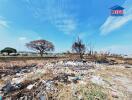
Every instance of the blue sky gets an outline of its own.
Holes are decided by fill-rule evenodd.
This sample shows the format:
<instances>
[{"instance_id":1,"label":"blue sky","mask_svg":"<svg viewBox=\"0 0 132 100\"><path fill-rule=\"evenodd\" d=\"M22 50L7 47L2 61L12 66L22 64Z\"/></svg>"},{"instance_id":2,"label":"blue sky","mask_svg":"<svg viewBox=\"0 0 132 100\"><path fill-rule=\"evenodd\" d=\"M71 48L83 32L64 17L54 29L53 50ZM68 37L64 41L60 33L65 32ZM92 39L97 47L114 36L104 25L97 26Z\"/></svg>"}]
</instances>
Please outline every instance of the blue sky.
<instances>
[{"instance_id":1,"label":"blue sky","mask_svg":"<svg viewBox=\"0 0 132 100\"><path fill-rule=\"evenodd\" d=\"M55 46L55 52L63 52L71 49L71 45L76 39L79 36L87 45L91 43L96 51L109 51L113 53L132 54L132 0L0 0L0 49L7 47L12 47L16 48L20 51L28 50L27 49L24 44L33 40L41 39L45 39L53 42ZM124 16L120 17L116 17L110 16L110 8L115 5L119 5L125 7L125 12Z\"/></svg>"}]
</instances>

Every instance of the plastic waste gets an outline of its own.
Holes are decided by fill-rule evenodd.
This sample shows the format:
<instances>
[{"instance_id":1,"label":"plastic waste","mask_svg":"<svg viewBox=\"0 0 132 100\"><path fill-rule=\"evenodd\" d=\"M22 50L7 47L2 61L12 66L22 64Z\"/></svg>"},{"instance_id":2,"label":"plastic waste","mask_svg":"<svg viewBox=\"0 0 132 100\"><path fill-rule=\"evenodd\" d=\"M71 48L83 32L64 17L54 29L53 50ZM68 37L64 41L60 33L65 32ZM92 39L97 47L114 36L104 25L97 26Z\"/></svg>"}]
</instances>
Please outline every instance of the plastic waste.
<instances>
[{"instance_id":1,"label":"plastic waste","mask_svg":"<svg viewBox=\"0 0 132 100\"><path fill-rule=\"evenodd\" d=\"M40 96L40 100L46 100L46 97L44 96Z\"/></svg>"},{"instance_id":2,"label":"plastic waste","mask_svg":"<svg viewBox=\"0 0 132 100\"><path fill-rule=\"evenodd\" d=\"M2 100L2 96L0 96L0 100Z\"/></svg>"}]
</instances>

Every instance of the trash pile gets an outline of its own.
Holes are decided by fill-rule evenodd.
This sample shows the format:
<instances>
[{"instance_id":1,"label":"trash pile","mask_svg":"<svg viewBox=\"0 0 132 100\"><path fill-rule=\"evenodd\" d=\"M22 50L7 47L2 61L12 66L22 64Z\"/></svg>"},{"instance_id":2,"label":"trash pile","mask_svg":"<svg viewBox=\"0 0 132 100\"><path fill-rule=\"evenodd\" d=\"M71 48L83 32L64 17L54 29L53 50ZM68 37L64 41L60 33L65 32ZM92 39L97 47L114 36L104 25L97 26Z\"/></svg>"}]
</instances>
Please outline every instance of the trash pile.
<instances>
[{"instance_id":1,"label":"trash pile","mask_svg":"<svg viewBox=\"0 0 132 100\"><path fill-rule=\"evenodd\" d=\"M0 70L0 96L2 96L4 100L5 99L12 99L19 100L25 99L32 100L32 98L36 98L36 99L40 98L43 100L47 98L56 98L52 95L54 94L54 95L58 93L59 89L57 88L58 84L65 84L65 85L73 83L77 83L82 77L85 72L86 75L86 70L87 70L92 67L91 66L89 63L78 62L68 61L59 61L61 62L53 63L42 63L42 62L38 64L20 64L19 66L14 64L15 63L2 64L2 66ZM80 69L79 65L83 67Z\"/></svg>"},{"instance_id":2,"label":"trash pile","mask_svg":"<svg viewBox=\"0 0 132 100\"><path fill-rule=\"evenodd\" d=\"M3 67L0 67L0 97L4 100L70 100L74 98L74 99L79 100L86 100L97 99L99 100L106 99L108 90L111 86L111 85L108 81L103 79L98 72L98 71L106 69L106 65L97 64L93 62L73 61L67 61L63 60L65 61L39 61L35 64L34 61L30 61L30 63L24 62L13 63L2 64ZM118 97L114 91L110 92L116 98ZM95 95L91 94L93 91ZM67 94L69 98L66 97ZM96 71L97 73L98 75L96 75ZM106 88L105 90L103 89Z\"/></svg>"}]
</instances>

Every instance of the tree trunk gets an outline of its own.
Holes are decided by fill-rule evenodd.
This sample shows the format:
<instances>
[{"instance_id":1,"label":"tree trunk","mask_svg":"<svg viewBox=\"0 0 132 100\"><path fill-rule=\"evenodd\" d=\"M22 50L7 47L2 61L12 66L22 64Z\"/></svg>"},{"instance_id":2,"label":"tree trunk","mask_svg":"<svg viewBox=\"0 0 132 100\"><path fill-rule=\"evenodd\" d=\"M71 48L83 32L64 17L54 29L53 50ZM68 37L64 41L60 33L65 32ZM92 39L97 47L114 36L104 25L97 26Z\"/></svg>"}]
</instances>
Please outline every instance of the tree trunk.
<instances>
[{"instance_id":1,"label":"tree trunk","mask_svg":"<svg viewBox=\"0 0 132 100\"><path fill-rule=\"evenodd\" d=\"M9 56L10 53L8 51L7 55Z\"/></svg>"},{"instance_id":2,"label":"tree trunk","mask_svg":"<svg viewBox=\"0 0 132 100\"><path fill-rule=\"evenodd\" d=\"M83 57L83 54L81 52L80 54L80 58L82 61Z\"/></svg>"},{"instance_id":3,"label":"tree trunk","mask_svg":"<svg viewBox=\"0 0 132 100\"><path fill-rule=\"evenodd\" d=\"M40 56L43 57L43 51L40 51Z\"/></svg>"}]
</instances>

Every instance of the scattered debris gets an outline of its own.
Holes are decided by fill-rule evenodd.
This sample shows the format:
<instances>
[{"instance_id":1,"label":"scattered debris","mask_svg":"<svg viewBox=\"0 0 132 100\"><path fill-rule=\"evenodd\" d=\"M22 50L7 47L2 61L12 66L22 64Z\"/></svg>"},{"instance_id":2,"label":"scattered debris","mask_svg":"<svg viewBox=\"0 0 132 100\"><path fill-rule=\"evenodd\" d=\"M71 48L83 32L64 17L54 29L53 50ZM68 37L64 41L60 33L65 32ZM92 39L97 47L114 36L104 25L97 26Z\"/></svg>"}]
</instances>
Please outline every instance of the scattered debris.
<instances>
[{"instance_id":1,"label":"scattered debris","mask_svg":"<svg viewBox=\"0 0 132 100\"><path fill-rule=\"evenodd\" d=\"M27 88L29 90L30 90L35 86L33 85L28 85Z\"/></svg>"},{"instance_id":2,"label":"scattered debris","mask_svg":"<svg viewBox=\"0 0 132 100\"><path fill-rule=\"evenodd\" d=\"M132 66L128 65L125 65L125 68L132 68Z\"/></svg>"},{"instance_id":3,"label":"scattered debris","mask_svg":"<svg viewBox=\"0 0 132 100\"><path fill-rule=\"evenodd\" d=\"M4 99L5 100L63 100L64 97L66 100L70 100L73 98L76 100L87 100L91 99L100 100L106 98L106 95L110 93L112 98L120 99L121 97L125 100L128 98L131 98L132 91L131 90L131 85L132 81L131 78L132 66L130 65L116 64L115 66L113 63L114 61L109 62L109 64L90 62L84 61L86 60L80 61L69 61L64 60L60 61L52 61L51 63L47 61L47 62L42 61L35 64L33 63L25 65L26 64L19 65L14 62L11 65L5 64L9 66L5 67L3 63L4 68L0 68L0 100ZM100 91L100 88L104 88L102 89ZM125 92L126 94L121 94ZM124 95L128 95L127 97ZM115 90L117 91L112 91Z\"/></svg>"},{"instance_id":4,"label":"scattered debris","mask_svg":"<svg viewBox=\"0 0 132 100\"><path fill-rule=\"evenodd\" d=\"M2 100L2 96L0 96L0 100Z\"/></svg>"},{"instance_id":5,"label":"scattered debris","mask_svg":"<svg viewBox=\"0 0 132 100\"><path fill-rule=\"evenodd\" d=\"M113 91L112 91L111 95L112 93L112 97L117 98L118 98L117 92Z\"/></svg>"},{"instance_id":6,"label":"scattered debris","mask_svg":"<svg viewBox=\"0 0 132 100\"><path fill-rule=\"evenodd\" d=\"M99 76L92 76L91 81L96 84L100 85L104 85L105 83L101 77Z\"/></svg>"},{"instance_id":7,"label":"scattered debris","mask_svg":"<svg viewBox=\"0 0 132 100\"><path fill-rule=\"evenodd\" d=\"M40 100L46 100L46 97L44 96L40 96Z\"/></svg>"}]
</instances>

